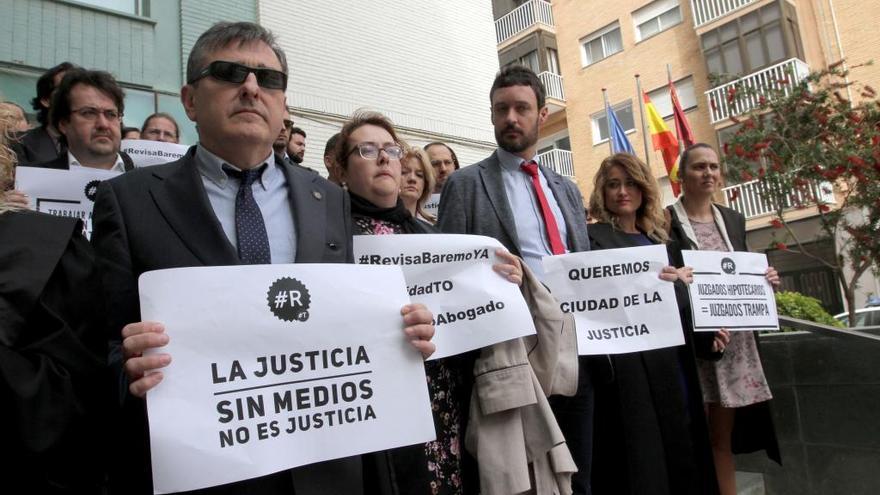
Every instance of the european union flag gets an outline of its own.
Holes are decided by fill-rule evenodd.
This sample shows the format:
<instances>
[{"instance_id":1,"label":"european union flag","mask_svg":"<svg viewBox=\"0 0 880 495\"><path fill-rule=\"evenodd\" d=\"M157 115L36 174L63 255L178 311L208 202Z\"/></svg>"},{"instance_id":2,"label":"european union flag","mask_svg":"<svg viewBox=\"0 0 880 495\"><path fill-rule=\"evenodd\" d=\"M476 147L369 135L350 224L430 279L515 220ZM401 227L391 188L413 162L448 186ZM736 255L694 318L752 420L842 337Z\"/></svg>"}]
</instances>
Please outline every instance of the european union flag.
<instances>
[{"instance_id":1,"label":"european union flag","mask_svg":"<svg viewBox=\"0 0 880 495\"><path fill-rule=\"evenodd\" d=\"M635 155L635 152L614 112L606 101L606 115L608 119L610 130L610 137L612 145L612 153L619 153L623 152Z\"/></svg>"}]
</instances>

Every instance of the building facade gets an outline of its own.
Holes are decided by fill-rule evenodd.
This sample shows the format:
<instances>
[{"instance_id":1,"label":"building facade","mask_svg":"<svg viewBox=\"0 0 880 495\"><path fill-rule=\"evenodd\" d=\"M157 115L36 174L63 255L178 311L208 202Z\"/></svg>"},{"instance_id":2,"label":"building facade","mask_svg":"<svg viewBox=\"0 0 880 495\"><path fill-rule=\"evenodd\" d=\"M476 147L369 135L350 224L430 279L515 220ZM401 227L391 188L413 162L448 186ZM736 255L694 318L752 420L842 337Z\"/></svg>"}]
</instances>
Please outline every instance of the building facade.
<instances>
[{"instance_id":1,"label":"building facade","mask_svg":"<svg viewBox=\"0 0 880 495\"><path fill-rule=\"evenodd\" d=\"M603 89L637 154L648 162L663 187L666 203L674 201L661 154L653 150L642 126L636 76L669 127L674 130L667 80L672 79L697 141L708 143L719 149L736 128L731 118L749 109L728 103L725 92L733 85L743 84L759 90L769 81L791 77L797 79L845 58L853 66L875 58L880 35L873 27L880 18L880 3L851 0L620 0L616 2L572 0L493 0L500 64L521 63L539 71L553 71L561 82L562 107L540 133L543 146L557 146L560 137L569 150L574 179L587 199L591 192L594 173L603 159L610 154L603 97ZM741 183L729 178L719 202L738 195L740 199L728 204L746 215L749 242L753 249L764 250L783 275L783 287L818 297L832 313L843 311L843 299L830 270L805 257L769 249L771 236L768 223L772 209L759 198L754 183ZM816 207L787 213L802 237L825 256L835 256L835 240L820 240ZM880 67L874 65L853 68L850 78L877 87L880 82ZM869 292L880 293L880 284L875 277L865 276L857 300L860 306ZM816 188L823 201L834 205L835 196ZM549 62L551 50L558 62Z\"/></svg>"},{"instance_id":2,"label":"building facade","mask_svg":"<svg viewBox=\"0 0 880 495\"><path fill-rule=\"evenodd\" d=\"M417 9L401 9L399 3L387 0L365 3L287 1L175 0L0 0L0 89L0 96L29 110L37 79L45 70L63 61L112 72L126 91L125 125L140 127L145 117L159 110L174 115L182 127L182 144L197 143L196 130L184 113L179 96L189 52L199 35L217 21L257 21L274 32L287 54L291 75L286 99L297 125L308 134L304 165L326 175L322 157L325 143L357 109L373 109L390 116L411 146L439 140L451 144L463 165L481 160L495 148L487 96L499 64L491 31L492 15L490 4L426 4Z\"/></svg>"}]
</instances>

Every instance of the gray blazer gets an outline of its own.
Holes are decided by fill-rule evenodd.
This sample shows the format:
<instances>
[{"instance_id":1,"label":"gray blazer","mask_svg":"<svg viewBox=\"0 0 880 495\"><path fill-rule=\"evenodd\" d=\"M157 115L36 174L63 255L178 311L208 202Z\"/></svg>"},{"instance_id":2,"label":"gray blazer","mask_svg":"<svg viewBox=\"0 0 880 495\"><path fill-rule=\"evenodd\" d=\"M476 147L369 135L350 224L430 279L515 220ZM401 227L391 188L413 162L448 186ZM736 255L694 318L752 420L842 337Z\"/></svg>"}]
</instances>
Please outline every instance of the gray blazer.
<instances>
[{"instance_id":1,"label":"gray blazer","mask_svg":"<svg viewBox=\"0 0 880 495\"><path fill-rule=\"evenodd\" d=\"M521 255L514 216L507 199L502 177L501 167L496 152L481 162L461 169L451 175L443 189L440 202L437 227L444 233L462 233L488 236L499 240L508 250L517 255ZM583 201L577 186L569 180L546 167L539 166L543 173L562 213L568 231L567 246L570 252L588 251L590 247Z\"/></svg>"}]
</instances>

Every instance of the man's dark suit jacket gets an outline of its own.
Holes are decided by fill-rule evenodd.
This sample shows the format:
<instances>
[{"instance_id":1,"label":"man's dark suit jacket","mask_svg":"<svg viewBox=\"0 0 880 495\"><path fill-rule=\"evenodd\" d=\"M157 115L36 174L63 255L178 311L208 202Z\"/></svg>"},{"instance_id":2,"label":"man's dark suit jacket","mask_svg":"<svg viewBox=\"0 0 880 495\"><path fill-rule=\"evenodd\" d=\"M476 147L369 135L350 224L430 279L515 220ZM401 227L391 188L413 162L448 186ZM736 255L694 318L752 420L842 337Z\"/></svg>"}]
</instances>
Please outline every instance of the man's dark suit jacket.
<instances>
[{"instance_id":1,"label":"man's dark suit jacket","mask_svg":"<svg viewBox=\"0 0 880 495\"><path fill-rule=\"evenodd\" d=\"M239 265L238 253L229 241L213 211L195 162L195 146L182 159L170 163L138 169L101 183L95 203L92 241L103 273L105 296L108 308L108 330L116 344L116 352L111 351L111 360L120 363L119 333L125 324L140 321L137 280L140 274L151 270L180 267ZM292 166L281 164L289 186L289 197L297 236L296 263L344 263L353 261L348 196L338 187L317 175ZM114 493L152 494L148 434L145 423L143 402L129 395L124 398L123 422L117 427L121 438L120 466L112 466L111 488ZM207 494L258 493L262 494L291 493L291 472L285 471L274 475L198 491Z\"/></svg>"},{"instance_id":2,"label":"man's dark suit jacket","mask_svg":"<svg viewBox=\"0 0 880 495\"><path fill-rule=\"evenodd\" d=\"M442 191L438 216L438 226L442 232L482 235L495 238L511 252L521 256L516 228L515 214L511 209L505 190L500 163L496 152L486 159L471 166L463 168L450 175ZM573 486L576 494L589 493L589 482L591 458L593 393L588 359L582 356L579 360L579 380L577 394L572 397L554 396L550 398L551 405L579 471L573 476ZM541 165L541 170L563 215L567 231L567 246L570 252L589 251L590 247L583 201L577 186L571 181Z\"/></svg>"},{"instance_id":3,"label":"man's dark suit jacket","mask_svg":"<svg viewBox=\"0 0 880 495\"><path fill-rule=\"evenodd\" d=\"M37 168L45 168L65 170L69 170L69 164L68 151L64 151L53 159L45 162L28 164L25 166L31 166ZM124 152L120 151L119 154L122 159L125 172L129 172L135 169L132 159Z\"/></svg>"},{"instance_id":4,"label":"man's dark suit jacket","mask_svg":"<svg viewBox=\"0 0 880 495\"><path fill-rule=\"evenodd\" d=\"M30 165L47 162L54 160L59 154L54 141L45 127L41 126L24 132L15 137L10 147L17 156L17 163L20 165ZM61 150L64 151L63 145Z\"/></svg>"}]
</instances>

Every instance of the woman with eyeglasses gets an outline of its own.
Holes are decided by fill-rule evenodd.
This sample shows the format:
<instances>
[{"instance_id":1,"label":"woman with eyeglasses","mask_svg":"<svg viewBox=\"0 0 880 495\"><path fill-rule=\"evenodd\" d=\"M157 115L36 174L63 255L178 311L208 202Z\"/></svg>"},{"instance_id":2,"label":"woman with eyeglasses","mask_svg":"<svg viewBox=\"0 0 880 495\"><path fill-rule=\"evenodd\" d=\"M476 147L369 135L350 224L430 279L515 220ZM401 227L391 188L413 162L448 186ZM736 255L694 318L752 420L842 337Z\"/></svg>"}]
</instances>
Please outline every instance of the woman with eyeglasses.
<instances>
[{"instance_id":1,"label":"woman with eyeglasses","mask_svg":"<svg viewBox=\"0 0 880 495\"><path fill-rule=\"evenodd\" d=\"M437 439L426 444L395 449L369 456L365 468L366 492L385 494L454 494L477 493L478 487L466 487L462 474L463 439L461 435L462 423L468 412L462 408L465 393L462 384L466 371L459 356L425 362L425 367L434 416ZM427 222L417 219L406 207L400 193L402 160L406 154L391 122L379 113L365 112L356 114L341 130L336 146L335 158L340 170L341 184L350 194L353 232L357 235L409 234L440 233ZM497 254L505 263L494 268L513 283L522 283L522 273L518 259L506 252Z\"/></svg>"},{"instance_id":2,"label":"woman with eyeglasses","mask_svg":"<svg viewBox=\"0 0 880 495\"><path fill-rule=\"evenodd\" d=\"M763 371L755 333L748 331L730 331L730 340L722 358L714 362L699 361L699 372L703 395L707 410L714 458L721 495L734 495L736 491L734 453L743 453L765 450L770 458L781 464L779 451L768 403L772 395ZM683 193L678 201L666 208L671 221L670 235L686 249L720 251L747 251L744 215L734 210L715 204L713 200L724 178L718 156L712 147L702 142L686 148L679 161L679 177ZM770 266L764 276L775 288L780 283L778 273Z\"/></svg>"},{"instance_id":3,"label":"woman with eyeglasses","mask_svg":"<svg viewBox=\"0 0 880 495\"><path fill-rule=\"evenodd\" d=\"M424 205L431 196L435 181L432 167L425 151L417 147L411 147L406 152L402 160L402 168L400 190L400 194L405 206L412 216L428 222L433 225L436 221L436 217L423 209Z\"/></svg>"},{"instance_id":4,"label":"woman with eyeglasses","mask_svg":"<svg viewBox=\"0 0 880 495\"><path fill-rule=\"evenodd\" d=\"M662 279L675 283L682 321L685 345L609 356L610 370L593 376L595 391L594 442L591 487L594 495L622 493L668 495L690 494L697 495L717 493L707 429L703 411L694 353L699 351L711 354L706 347L713 346L716 351L724 346L723 337L716 342L709 341L696 350L688 322L686 286L678 280L686 282L691 278L688 272L667 266L660 275ZM589 211L599 222L590 225L591 249L597 250L665 244L671 258L681 258L677 245L669 243L659 187L650 169L637 156L619 152L603 160L595 176Z\"/></svg>"},{"instance_id":5,"label":"woman with eyeglasses","mask_svg":"<svg viewBox=\"0 0 880 495\"><path fill-rule=\"evenodd\" d=\"M106 430L104 412L109 405L103 400L109 390L102 389L107 360L99 277L92 250L84 236L82 221L30 211L0 195L0 343L0 456L3 460L3 493L103 494L104 450L102 431ZM15 156L7 146L9 119L0 117L0 192L12 183ZM82 455L82 449L87 443L98 456Z\"/></svg>"}]
</instances>

